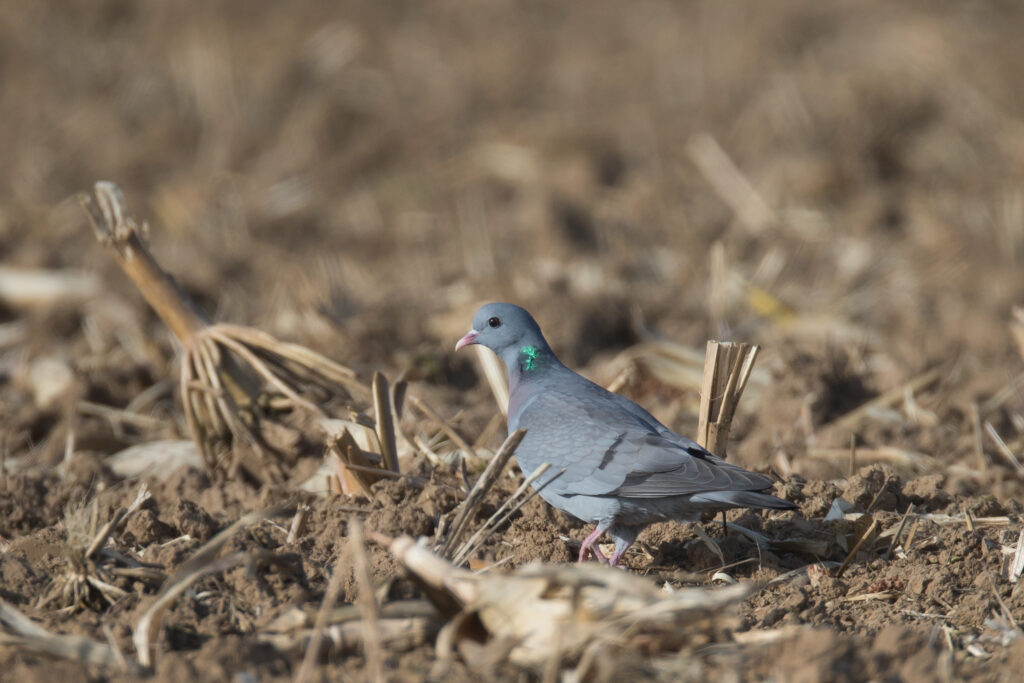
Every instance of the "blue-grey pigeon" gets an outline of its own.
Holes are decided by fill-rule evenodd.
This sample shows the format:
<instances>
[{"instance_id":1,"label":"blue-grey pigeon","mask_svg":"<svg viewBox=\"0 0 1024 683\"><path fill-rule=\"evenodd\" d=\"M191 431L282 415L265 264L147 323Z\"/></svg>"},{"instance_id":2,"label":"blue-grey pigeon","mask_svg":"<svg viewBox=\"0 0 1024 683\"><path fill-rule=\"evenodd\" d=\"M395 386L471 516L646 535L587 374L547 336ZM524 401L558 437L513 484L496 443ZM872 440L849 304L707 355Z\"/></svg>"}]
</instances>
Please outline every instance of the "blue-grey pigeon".
<instances>
[{"instance_id":1,"label":"blue-grey pigeon","mask_svg":"<svg viewBox=\"0 0 1024 683\"><path fill-rule=\"evenodd\" d=\"M792 510L796 505L761 491L772 487L773 479L725 461L688 438L672 432L636 403L602 388L563 365L553 353L532 316L521 307L506 303L489 303L476 312L471 330L456 343L456 350L475 343L493 350L507 365L509 376L508 432L523 428L527 431L516 452L517 462L527 476L546 461L552 467L532 485L541 489L540 495L550 504L596 527L579 548L580 562L591 552L600 561L616 565L644 527L659 520L697 521L701 513L739 507ZM609 561L600 550L595 541L606 531L616 545Z\"/></svg>"}]
</instances>

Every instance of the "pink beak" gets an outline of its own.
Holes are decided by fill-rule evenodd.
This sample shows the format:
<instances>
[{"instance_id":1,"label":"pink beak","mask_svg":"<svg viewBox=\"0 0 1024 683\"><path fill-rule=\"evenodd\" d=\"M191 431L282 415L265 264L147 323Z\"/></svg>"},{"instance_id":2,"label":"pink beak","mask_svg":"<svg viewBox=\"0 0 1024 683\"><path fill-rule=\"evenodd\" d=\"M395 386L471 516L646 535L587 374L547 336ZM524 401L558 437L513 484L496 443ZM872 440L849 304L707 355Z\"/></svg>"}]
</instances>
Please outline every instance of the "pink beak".
<instances>
[{"instance_id":1,"label":"pink beak","mask_svg":"<svg viewBox=\"0 0 1024 683\"><path fill-rule=\"evenodd\" d=\"M455 351L458 351L462 348L469 345L475 344L479 333L475 330L470 330L458 341L455 347Z\"/></svg>"}]
</instances>

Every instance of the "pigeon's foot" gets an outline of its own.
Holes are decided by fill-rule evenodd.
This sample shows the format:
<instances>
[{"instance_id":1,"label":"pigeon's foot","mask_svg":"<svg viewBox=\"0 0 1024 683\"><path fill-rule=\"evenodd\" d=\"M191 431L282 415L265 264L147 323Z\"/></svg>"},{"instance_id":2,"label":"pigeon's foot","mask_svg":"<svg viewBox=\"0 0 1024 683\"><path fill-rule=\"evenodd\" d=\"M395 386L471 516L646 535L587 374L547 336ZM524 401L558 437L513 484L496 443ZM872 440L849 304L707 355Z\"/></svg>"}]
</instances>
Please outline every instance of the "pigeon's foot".
<instances>
[{"instance_id":1,"label":"pigeon's foot","mask_svg":"<svg viewBox=\"0 0 1024 683\"><path fill-rule=\"evenodd\" d=\"M614 525L608 529L609 535L615 542L615 549L608 563L612 566L618 566L618 563L637 538L640 529L636 527L626 527Z\"/></svg>"},{"instance_id":2,"label":"pigeon's foot","mask_svg":"<svg viewBox=\"0 0 1024 683\"><path fill-rule=\"evenodd\" d=\"M587 560L587 554L593 554L594 558L602 563L610 562L600 549L596 543L597 540L605 530L598 526L583 542L580 549L578 559L579 564Z\"/></svg>"}]
</instances>

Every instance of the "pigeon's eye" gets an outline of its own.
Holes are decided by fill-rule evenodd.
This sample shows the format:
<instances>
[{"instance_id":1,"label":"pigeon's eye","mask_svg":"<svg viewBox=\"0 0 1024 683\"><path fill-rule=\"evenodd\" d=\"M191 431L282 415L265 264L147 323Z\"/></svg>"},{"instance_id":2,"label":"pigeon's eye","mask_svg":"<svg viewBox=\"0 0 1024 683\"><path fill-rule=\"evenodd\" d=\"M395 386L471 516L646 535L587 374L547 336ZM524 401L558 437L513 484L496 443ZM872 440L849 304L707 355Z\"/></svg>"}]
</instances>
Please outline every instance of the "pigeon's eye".
<instances>
[{"instance_id":1,"label":"pigeon's eye","mask_svg":"<svg viewBox=\"0 0 1024 683\"><path fill-rule=\"evenodd\" d=\"M501 320L497 317L491 317L487 322L488 326L492 328L498 328L501 324Z\"/></svg>"}]
</instances>

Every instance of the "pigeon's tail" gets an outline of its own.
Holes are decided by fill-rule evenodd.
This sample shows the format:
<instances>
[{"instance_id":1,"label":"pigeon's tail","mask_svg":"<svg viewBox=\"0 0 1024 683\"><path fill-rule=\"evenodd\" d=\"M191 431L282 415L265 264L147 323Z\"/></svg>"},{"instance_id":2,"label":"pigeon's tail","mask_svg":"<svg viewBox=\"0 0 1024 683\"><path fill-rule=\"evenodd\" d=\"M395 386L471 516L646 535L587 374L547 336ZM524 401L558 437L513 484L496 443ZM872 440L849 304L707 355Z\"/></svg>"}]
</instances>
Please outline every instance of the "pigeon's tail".
<instances>
[{"instance_id":1,"label":"pigeon's tail","mask_svg":"<svg viewBox=\"0 0 1024 683\"><path fill-rule=\"evenodd\" d=\"M798 507L793 503L768 494L751 491L743 491L727 490L701 493L693 495L690 500L697 503L719 504L724 506L769 509L794 509Z\"/></svg>"}]
</instances>

